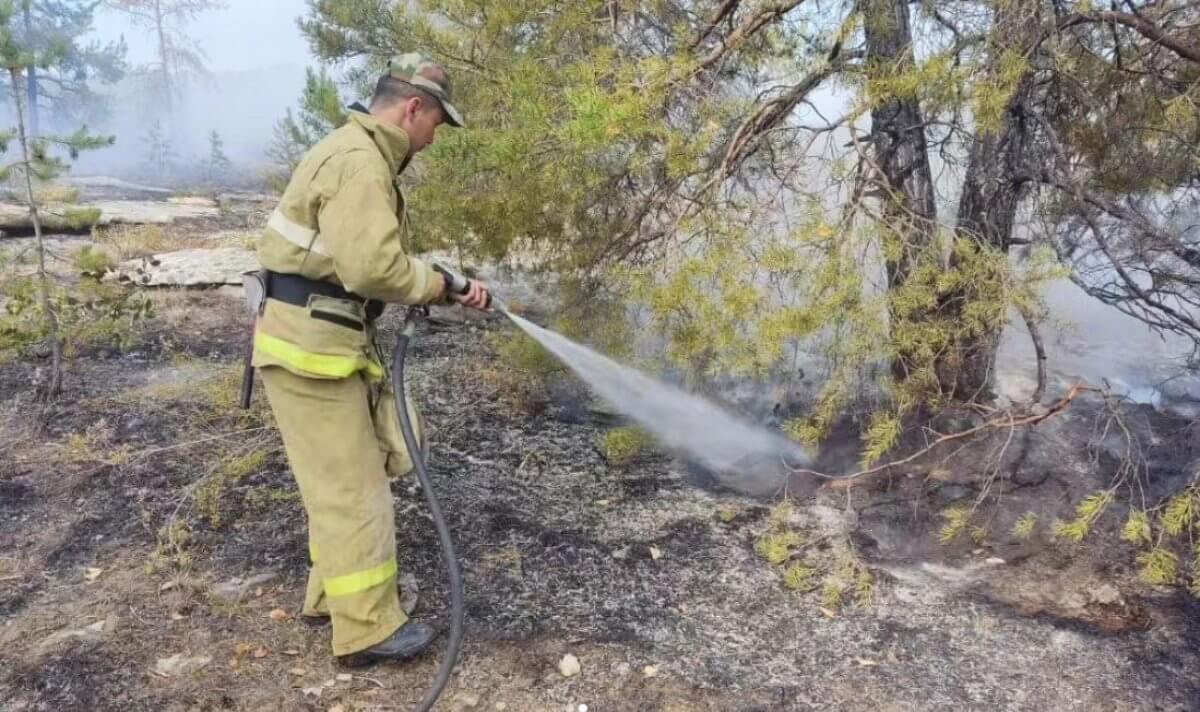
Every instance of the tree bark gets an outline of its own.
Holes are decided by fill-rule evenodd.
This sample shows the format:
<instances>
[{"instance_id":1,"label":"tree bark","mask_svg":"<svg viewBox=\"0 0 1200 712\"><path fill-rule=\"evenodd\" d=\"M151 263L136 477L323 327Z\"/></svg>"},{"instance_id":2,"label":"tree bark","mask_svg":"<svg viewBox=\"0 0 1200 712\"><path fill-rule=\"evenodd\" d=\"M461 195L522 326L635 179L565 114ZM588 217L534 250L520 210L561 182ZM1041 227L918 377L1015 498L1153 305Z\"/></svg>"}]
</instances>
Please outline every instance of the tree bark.
<instances>
[{"instance_id":1,"label":"tree bark","mask_svg":"<svg viewBox=\"0 0 1200 712\"><path fill-rule=\"evenodd\" d=\"M27 87L30 124L30 133L35 136L40 134L39 101L39 91L36 67L31 64L27 69ZM26 3L23 9L23 16L25 27L27 47L34 47L31 3Z\"/></svg>"},{"instance_id":2,"label":"tree bark","mask_svg":"<svg viewBox=\"0 0 1200 712\"><path fill-rule=\"evenodd\" d=\"M21 71L20 67L11 67L9 71L16 108L18 127L18 138L21 149L21 164L29 210L34 229L37 248L37 271L39 283L39 300L46 320L47 332L51 345L52 364L46 394L51 399L61 393L62 377L62 342L57 317L51 304L49 279L46 270L45 249L40 219L33 191L32 178L32 162L24 118L24 103L20 89Z\"/></svg>"},{"instance_id":3,"label":"tree bark","mask_svg":"<svg viewBox=\"0 0 1200 712\"><path fill-rule=\"evenodd\" d=\"M162 7L161 0L154 0L154 15L159 51L163 106L166 116L169 135L174 136L173 85L169 61L169 45L166 37L165 22Z\"/></svg>"},{"instance_id":4,"label":"tree bark","mask_svg":"<svg viewBox=\"0 0 1200 712\"><path fill-rule=\"evenodd\" d=\"M883 197L883 227L900 245L886 261L888 288L893 289L904 284L915 262L916 255L929 244L933 237L937 220L932 174L928 158L925 125L920 106L915 98L892 96L876 102L871 112L872 125L870 138L877 186ZM868 72L886 76L912 70L915 64L907 0L864 0L863 10ZM893 375L900 380L905 379L911 370L907 359L902 354L892 365Z\"/></svg>"}]
</instances>

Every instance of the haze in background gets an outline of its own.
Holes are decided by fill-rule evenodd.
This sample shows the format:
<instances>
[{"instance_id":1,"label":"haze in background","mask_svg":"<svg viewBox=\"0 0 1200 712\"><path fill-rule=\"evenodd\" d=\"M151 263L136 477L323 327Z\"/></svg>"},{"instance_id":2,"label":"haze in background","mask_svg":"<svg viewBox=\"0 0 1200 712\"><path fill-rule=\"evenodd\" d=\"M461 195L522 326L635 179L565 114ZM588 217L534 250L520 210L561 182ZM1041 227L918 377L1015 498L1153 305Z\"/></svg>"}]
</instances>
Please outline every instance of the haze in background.
<instances>
[{"instance_id":1,"label":"haze in background","mask_svg":"<svg viewBox=\"0 0 1200 712\"><path fill-rule=\"evenodd\" d=\"M227 0L228 7L204 13L189 26L187 34L206 52L211 79L189 78L183 88L185 94L178 102L178 133L173 146L179 163L202 161L208 156L208 135L215 129L225 142L225 152L239 171L252 171L262 166L275 123L297 102L303 85L305 67L315 63L295 20L307 10L305 0ZM113 96L109 117L93 126L97 131L117 136L114 147L85 154L73 169L76 174L97 173L136 174L146 158L147 100L139 90L135 71L116 87L97 89ZM156 46L152 34L116 11L99 9L94 36L102 41L124 36L129 48L127 59L131 70L155 61Z\"/></svg>"}]
</instances>

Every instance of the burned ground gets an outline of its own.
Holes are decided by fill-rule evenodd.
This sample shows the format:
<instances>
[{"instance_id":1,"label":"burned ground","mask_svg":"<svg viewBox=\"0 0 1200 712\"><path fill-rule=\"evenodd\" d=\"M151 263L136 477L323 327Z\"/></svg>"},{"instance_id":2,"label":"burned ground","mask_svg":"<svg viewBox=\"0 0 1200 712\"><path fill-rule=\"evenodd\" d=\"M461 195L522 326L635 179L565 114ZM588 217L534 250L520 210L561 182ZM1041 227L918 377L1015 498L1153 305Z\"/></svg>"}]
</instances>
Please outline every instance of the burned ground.
<instances>
[{"instance_id":1,"label":"burned ground","mask_svg":"<svg viewBox=\"0 0 1200 712\"><path fill-rule=\"evenodd\" d=\"M621 468L608 465L597 442L607 425L586 416L586 391L571 385L533 415L506 406L484 372L496 367L487 334L507 326L495 322L425 328L409 361L414 387L430 425L433 475L456 537L466 577L467 645L440 709L591 710L897 710L1022 709L1191 710L1199 697L1200 621L1195 600L1173 590L1152 590L1132 580L1129 552L1102 537L1073 548L1005 538L1010 520L998 521L990 538L947 546L937 544L938 510L989 487L988 471L975 471L992 443L959 452L948 473L908 472L848 492L827 486L796 506L791 522L813 536L815 552L835 533L846 530L875 575L871 605L827 609L818 594L791 593L754 547L771 525L774 501L697 488L686 467L662 454L646 453ZM304 516L260 392L250 414L233 407L245 319L238 301L213 291L156 293L159 308L131 349L92 351L72 362L67 396L48 408L34 402L29 385L41 363L34 355L0 367L4 397L0 438L0 710L112 710L409 709L438 664L436 653L407 667L379 667L341 679L329 656L328 632L296 621L307 567ZM1082 451L1048 460L1045 454L1093 426L1087 417L1062 417L1008 453L1004 518L1035 508L1047 519L1105 476ZM436 539L413 481L401 479L393 487L403 567L422 587L415 615L445 626L447 594ZM1158 434L1152 483L1178 477L1193 445L1188 425L1146 414L1144 426ZM564 679L556 666L567 652L579 658L583 673ZM174 655L184 668L159 667ZM236 579L259 581L239 592Z\"/></svg>"}]
</instances>

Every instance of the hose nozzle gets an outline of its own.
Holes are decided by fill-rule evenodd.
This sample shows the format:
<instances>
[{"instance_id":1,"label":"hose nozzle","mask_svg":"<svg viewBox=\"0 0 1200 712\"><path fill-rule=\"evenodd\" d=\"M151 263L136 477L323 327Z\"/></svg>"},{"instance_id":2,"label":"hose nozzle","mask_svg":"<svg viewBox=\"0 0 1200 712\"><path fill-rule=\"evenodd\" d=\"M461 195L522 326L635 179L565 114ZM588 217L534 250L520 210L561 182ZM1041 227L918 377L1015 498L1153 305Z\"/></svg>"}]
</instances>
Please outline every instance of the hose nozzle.
<instances>
[{"instance_id":1,"label":"hose nozzle","mask_svg":"<svg viewBox=\"0 0 1200 712\"><path fill-rule=\"evenodd\" d=\"M454 270L439 263L433 263L432 268L443 276L445 280L447 291L460 296L465 295L469 292L471 280ZM487 300L485 304L485 308L490 308L493 304L493 298L489 291Z\"/></svg>"}]
</instances>

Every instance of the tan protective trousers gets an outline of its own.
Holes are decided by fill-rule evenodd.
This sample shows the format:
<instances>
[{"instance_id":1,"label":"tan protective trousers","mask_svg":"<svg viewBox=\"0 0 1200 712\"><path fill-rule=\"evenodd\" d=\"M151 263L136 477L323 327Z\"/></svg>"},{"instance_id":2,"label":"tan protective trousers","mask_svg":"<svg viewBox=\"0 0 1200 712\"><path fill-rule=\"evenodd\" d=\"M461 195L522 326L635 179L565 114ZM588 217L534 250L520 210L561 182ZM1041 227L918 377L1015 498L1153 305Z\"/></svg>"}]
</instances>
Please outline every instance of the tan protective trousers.
<instances>
[{"instance_id":1,"label":"tan protective trousers","mask_svg":"<svg viewBox=\"0 0 1200 712\"><path fill-rule=\"evenodd\" d=\"M317 379L298 376L280 367L263 367L260 372L308 518L311 567L302 616L331 616L334 655L355 653L384 640L407 621L398 596L394 511L388 476L407 474L412 465L399 434L390 387L384 387L376 397L363 374L343 379ZM410 404L419 441L423 443L423 424Z\"/></svg>"}]
</instances>

